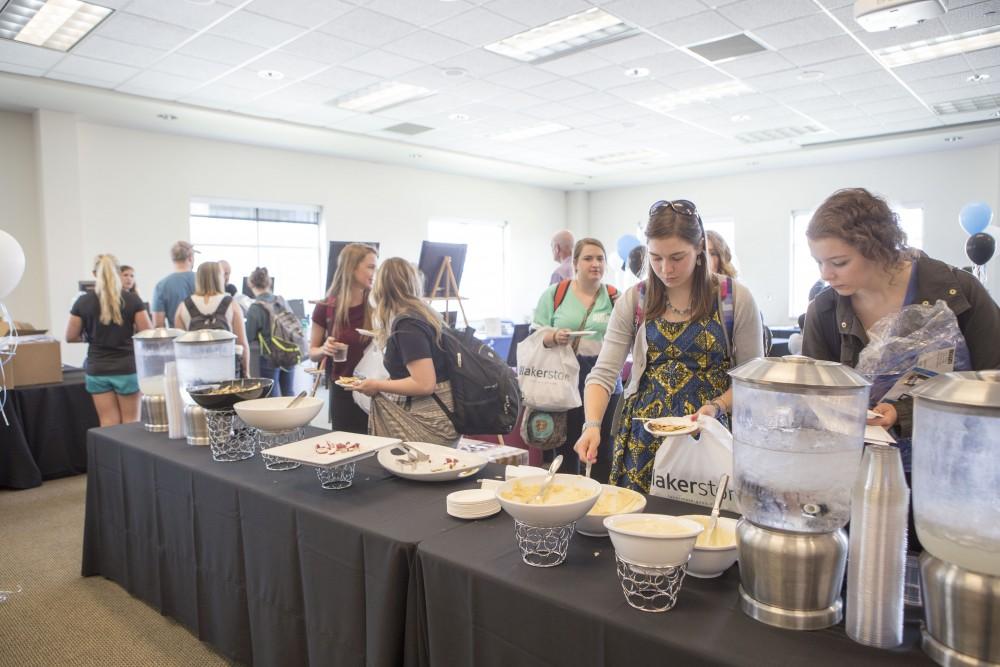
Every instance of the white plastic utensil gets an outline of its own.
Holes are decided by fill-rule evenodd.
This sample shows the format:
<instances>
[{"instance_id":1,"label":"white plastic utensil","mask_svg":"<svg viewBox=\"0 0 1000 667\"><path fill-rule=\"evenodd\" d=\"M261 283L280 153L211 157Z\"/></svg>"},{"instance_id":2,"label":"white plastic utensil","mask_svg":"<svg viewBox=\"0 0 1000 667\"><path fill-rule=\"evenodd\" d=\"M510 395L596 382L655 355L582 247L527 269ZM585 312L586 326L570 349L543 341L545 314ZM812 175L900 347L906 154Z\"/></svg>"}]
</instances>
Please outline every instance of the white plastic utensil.
<instances>
[{"instance_id":1,"label":"white plastic utensil","mask_svg":"<svg viewBox=\"0 0 1000 667\"><path fill-rule=\"evenodd\" d=\"M587 478L591 478L592 462L588 461L587 460L586 464L585 475Z\"/></svg>"},{"instance_id":2,"label":"white plastic utensil","mask_svg":"<svg viewBox=\"0 0 1000 667\"><path fill-rule=\"evenodd\" d=\"M718 484L719 488L717 492L714 505L711 512L710 521L705 531L705 543L710 545L712 534L716 527L718 522L721 502L726 492L730 478L729 474L723 473L720 477Z\"/></svg>"},{"instance_id":3,"label":"white plastic utensil","mask_svg":"<svg viewBox=\"0 0 1000 667\"><path fill-rule=\"evenodd\" d=\"M308 393L306 390L303 390L287 404L286 408L291 408L298 404L302 399L306 397Z\"/></svg>"},{"instance_id":4,"label":"white plastic utensil","mask_svg":"<svg viewBox=\"0 0 1000 667\"><path fill-rule=\"evenodd\" d=\"M561 454L556 456L549 468L546 478L538 492L527 503L529 504L533 503L536 499L543 498L545 492L551 484L563 460L563 456Z\"/></svg>"}]
</instances>

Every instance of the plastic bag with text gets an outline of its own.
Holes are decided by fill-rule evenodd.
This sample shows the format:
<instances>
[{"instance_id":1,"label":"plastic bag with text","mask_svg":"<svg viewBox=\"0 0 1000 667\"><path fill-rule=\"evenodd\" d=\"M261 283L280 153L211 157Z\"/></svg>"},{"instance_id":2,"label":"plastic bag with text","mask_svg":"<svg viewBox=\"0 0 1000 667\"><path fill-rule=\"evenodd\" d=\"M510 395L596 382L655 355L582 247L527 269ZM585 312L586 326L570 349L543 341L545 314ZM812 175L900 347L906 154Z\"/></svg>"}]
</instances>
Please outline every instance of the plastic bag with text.
<instances>
[{"instance_id":1,"label":"plastic bag with text","mask_svg":"<svg viewBox=\"0 0 1000 667\"><path fill-rule=\"evenodd\" d=\"M551 329L541 329L534 332L527 338L519 343L517 348L518 380L524 404L543 411L565 411L581 406L582 402L578 385L580 366L576 356L569 345L557 345L551 348L546 348L543 343L545 332Z\"/></svg>"},{"instance_id":2,"label":"plastic bag with text","mask_svg":"<svg viewBox=\"0 0 1000 667\"><path fill-rule=\"evenodd\" d=\"M733 441L731 433L716 419L702 415L698 418L700 436L697 440L690 435L667 437L656 451L649 493L653 495L709 507L713 506L718 487L718 480L724 472L732 477L733 465L732 447ZM739 513L733 486L731 482L721 504L721 509Z\"/></svg>"}]
</instances>

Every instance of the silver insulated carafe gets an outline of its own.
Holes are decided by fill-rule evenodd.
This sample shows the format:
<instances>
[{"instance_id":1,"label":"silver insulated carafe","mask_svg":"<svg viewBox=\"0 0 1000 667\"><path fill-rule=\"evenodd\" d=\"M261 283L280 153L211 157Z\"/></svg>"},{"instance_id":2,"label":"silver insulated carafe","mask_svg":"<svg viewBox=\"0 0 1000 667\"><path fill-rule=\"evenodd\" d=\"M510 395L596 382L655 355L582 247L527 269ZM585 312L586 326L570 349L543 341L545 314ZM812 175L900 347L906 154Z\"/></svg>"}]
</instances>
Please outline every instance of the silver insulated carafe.
<instances>
[{"instance_id":1,"label":"silver insulated carafe","mask_svg":"<svg viewBox=\"0 0 1000 667\"><path fill-rule=\"evenodd\" d=\"M914 416L912 472L912 491L916 532L925 550L920 559L924 608L923 649L938 664L986 667L1000 665L1000 371L956 372L936 376L914 390Z\"/></svg>"},{"instance_id":2,"label":"silver insulated carafe","mask_svg":"<svg viewBox=\"0 0 1000 667\"><path fill-rule=\"evenodd\" d=\"M851 493L861 459L870 383L848 366L799 356L755 359L732 371L733 385L734 488L743 518L737 528L740 570L740 606L746 614L762 622L779 627L804 630L822 629L840 622L844 610L841 597L848 545L843 527L849 521Z\"/></svg>"}]
</instances>

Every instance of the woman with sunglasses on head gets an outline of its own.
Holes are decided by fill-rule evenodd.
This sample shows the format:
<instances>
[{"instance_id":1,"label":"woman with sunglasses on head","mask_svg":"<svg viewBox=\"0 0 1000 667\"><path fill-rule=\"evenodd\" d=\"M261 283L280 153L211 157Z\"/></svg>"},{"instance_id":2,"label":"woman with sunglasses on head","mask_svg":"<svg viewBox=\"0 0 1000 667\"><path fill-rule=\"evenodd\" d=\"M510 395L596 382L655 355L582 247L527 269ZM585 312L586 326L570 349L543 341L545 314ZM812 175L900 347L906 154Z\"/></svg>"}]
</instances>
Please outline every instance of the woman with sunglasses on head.
<instances>
[{"instance_id":1,"label":"woman with sunglasses on head","mask_svg":"<svg viewBox=\"0 0 1000 667\"><path fill-rule=\"evenodd\" d=\"M610 483L646 493L650 490L652 464L662 439L647 433L640 419L668 416L706 415L727 423L732 404L732 392L728 370L763 354L761 322L758 308L748 289L734 280L714 274L710 269L704 227L693 203L686 200L656 202L651 208L645 233L649 271L645 281L628 290L616 303L597 363L587 379L584 400L586 422L575 448L582 461L594 461L601 443L600 426L628 352L632 351L633 365L630 381L624 392L621 417L613 441Z\"/></svg>"},{"instance_id":2,"label":"woman with sunglasses on head","mask_svg":"<svg viewBox=\"0 0 1000 667\"><path fill-rule=\"evenodd\" d=\"M618 292L614 287L603 283L606 265L606 252L602 242L593 238L583 238L576 242L572 255L574 278L554 284L544 291L539 300L534 315L534 327L545 331L543 343L548 349L562 344L572 346L580 366L579 387L582 396L586 377L596 361ZM567 459L566 472L576 473L579 461L573 447L580 435L584 420L583 407L570 410L566 413L566 443L554 449L545 451L545 460L550 462L556 454L561 454ZM610 452L606 446L598 455L591 471L591 477L605 483L610 473ZM611 426L611 419L605 419L601 429L603 440L607 441ZM570 337L570 331L593 331L585 337ZM621 385L619 380L612 395L616 399L620 395Z\"/></svg>"}]
</instances>

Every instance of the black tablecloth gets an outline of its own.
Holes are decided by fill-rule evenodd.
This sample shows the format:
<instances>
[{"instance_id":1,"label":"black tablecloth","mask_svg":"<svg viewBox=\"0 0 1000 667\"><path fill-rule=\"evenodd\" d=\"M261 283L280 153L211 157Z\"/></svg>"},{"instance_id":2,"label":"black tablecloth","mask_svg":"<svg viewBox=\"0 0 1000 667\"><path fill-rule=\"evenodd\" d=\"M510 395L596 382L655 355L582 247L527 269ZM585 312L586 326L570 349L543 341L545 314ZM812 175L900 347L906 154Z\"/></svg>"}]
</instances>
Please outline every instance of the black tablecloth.
<instances>
[{"instance_id":1,"label":"black tablecloth","mask_svg":"<svg viewBox=\"0 0 1000 667\"><path fill-rule=\"evenodd\" d=\"M611 540L574 535L566 563L552 568L534 568L522 563L515 541L512 518L503 514L421 542L417 559L426 607L427 660L429 665L500 666L566 665L576 667L611 665L756 665L852 665L934 665L919 649L916 624L908 624L903 648L887 651L865 647L847 638L842 624L822 631L806 632L777 629L752 620L738 608L738 570L735 566L720 578L704 580L686 576L676 608L663 613L647 613L628 607L617 578ZM651 497L646 511L672 514L705 513L704 509Z\"/></svg>"},{"instance_id":2,"label":"black tablecloth","mask_svg":"<svg viewBox=\"0 0 1000 667\"><path fill-rule=\"evenodd\" d=\"M134 424L91 430L88 446L88 480L82 575L103 575L182 624L229 657L257 665L400 665L417 663L423 608L413 573L417 542L463 525L445 513L445 495L452 490L477 487L473 480L429 485L391 477L373 458L359 463L353 487L340 491L323 491L312 467L285 472L267 472L259 456L236 463L213 463L208 447L192 447Z\"/></svg>"},{"instance_id":3,"label":"black tablecloth","mask_svg":"<svg viewBox=\"0 0 1000 667\"><path fill-rule=\"evenodd\" d=\"M0 487L20 489L36 487L46 479L82 473L86 471L86 452L87 430L100 424L92 400L85 389L83 371L65 372L63 382L31 386L8 390L4 410L9 426L0 417Z\"/></svg>"}]
</instances>

